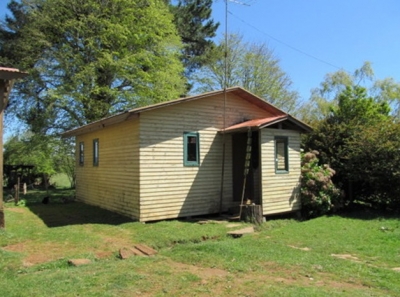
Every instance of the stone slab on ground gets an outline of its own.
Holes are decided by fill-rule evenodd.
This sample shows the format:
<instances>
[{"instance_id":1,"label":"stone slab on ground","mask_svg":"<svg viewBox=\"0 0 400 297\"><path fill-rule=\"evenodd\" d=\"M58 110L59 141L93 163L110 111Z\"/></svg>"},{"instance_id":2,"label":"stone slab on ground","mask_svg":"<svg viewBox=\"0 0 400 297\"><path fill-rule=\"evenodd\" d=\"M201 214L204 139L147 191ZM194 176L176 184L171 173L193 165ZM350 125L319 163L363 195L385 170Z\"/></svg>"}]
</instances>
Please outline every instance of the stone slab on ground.
<instances>
[{"instance_id":1,"label":"stone slab on ground","mask_svg":"<svg viewBox=\"0 0 400 297\"><path fill-rule=\"evenodd\" d=\"M137 248L124 247L119 250L119 255L121 259L127 259L133 256L145 256L145 254L139 250L135 249Z\"/></svg>"},{"instance_id":2,"label":"stone slab on ground","mask_svg":"<svg viewBox=\"0 0 400 297\"><path fill-rule=\"evenodd\" d=\"M87 259L70 259L69 261L68 259L68 264L72 266L79 266L86 265L91 263L91 260Z\"/></svg>"},{"instance_id":3,"label":"stone slab on ground","mask_svg":"<svg viewBox=\"0 0 400 297\"><path fill-rule=\"evenodd\" d=\"M151 256L157 254L157 251L145 245L141 244L138 244L134 246L135 248L136 249L148 256Z\"/></svg>"},{"instance_id":4,"label":"stone slab on ground","mask_svg":"<svg viewBox=\"0 0 400 297\"><path fill-rule=\"evenodd\" d=\"M125 259L129 258L133 256L151 256L157 254L157 251L145 245L141 244L137 244L133 247L124 247L119 250L119 255L121 259Z\"/></svg>"},{"instance_id":5,"label":"stone slab on ground","mask_svg":"<svg viewBox=\"0 0 400 297\"><path fill-rule=\"evenodd\" d=\"M227 232L227 234L232 236L235 237L240 237L245 234L249 234L254 233L254 228L255 227L251 226L249 227L248 227L237 230Z\"/></svg>"}]
</instances>

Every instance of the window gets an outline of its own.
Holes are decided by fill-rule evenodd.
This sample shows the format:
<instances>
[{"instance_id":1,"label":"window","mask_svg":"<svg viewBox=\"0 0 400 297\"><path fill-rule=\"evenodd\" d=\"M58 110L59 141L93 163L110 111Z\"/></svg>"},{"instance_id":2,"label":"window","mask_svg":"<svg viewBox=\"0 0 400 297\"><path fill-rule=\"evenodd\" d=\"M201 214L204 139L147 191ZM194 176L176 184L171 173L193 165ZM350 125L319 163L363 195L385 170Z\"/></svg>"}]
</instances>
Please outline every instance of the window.
<instances>
[{"instance_id":1,"label":"window","mask_svg":"<svg viewBox=\"0 0 400 297\"><path fill-rule=\"evenodd\" d=\"M184 166L199 166L199 135L198 133L190 132L184 132Z\"/></svg>"},{"instance_id":2,"label":"window","mask_svg":"<svg viewBox=\"0 0 400 297\"><path fill-rule=\"evenodd\" d=\"M84 165L84 142L80 142L79 145L79 165L82 166Z\"/></svg>"},{"instance_id":3,"label":"window","mask_svg":"<svg viewBox=\"0 0 400 297\"><path fill-rule=\"evenodd\" d=\"M280 173L289 171L288 149L288 138L286 137L275 137L275 166L276 172L280 172Z\"/></svg>"},{"instance_id":4,"label":"window","mask_svg":"<svg viewBox=\"0 0 400 297\"><path fill-rule=\"evenodd\" d=\"M94 139L93 142L93 166L98 166L99 164L99 139Z\"/></svg>"}]
</instances>

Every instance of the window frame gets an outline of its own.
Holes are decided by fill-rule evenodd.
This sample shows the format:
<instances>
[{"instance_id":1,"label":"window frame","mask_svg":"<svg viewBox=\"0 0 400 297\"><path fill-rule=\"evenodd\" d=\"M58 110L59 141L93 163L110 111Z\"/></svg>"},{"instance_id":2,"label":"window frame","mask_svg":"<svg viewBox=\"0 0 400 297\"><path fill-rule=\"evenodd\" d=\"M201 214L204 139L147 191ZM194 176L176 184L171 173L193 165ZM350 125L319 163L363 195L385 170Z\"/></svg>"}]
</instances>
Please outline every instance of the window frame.
<instances>
[{"instance_id":1,"label":"window frame","mask_svg":"<svg viewBox=\"0 0 400 297\"><path fill-rule=\"evenodd\" d=\"M79 143L79 157L78 161L80 166L84 166L84 142L82 141L80 142Z\"/></svg>"},{"instance_id":2,"label":"window frame","mask_svg":"<svg viewBox=\"0 0 400 297\"><path fill-rule=\"evenodd\" d=\"M199 167L200 165L200 136L198 132L184 132L183 135L183 165L186 167ZM196 161L188 160L189 147L188 149L189 139L191 137L195 137L196 139Z\"/></svg>"},{"instance_id":3,"label":"window frame","mask_svg":"<svg viewBox=\"0 0 400 297\"><path fill-rule=\"evenodd\" d=\"M99 166L99 139L97 138L95 139L93 139L93 166Z\"/></svg>"},{"instance_id":4,"label":"window frame","mask_svg":"<svg viewBox=\"0 0 400 297\"><path fill-rule=\"evenodd\" d=\"M289 138L286 136L275 136L274 140L275 154L274 152L275 160L275 172L280 174L283 173L289 173ZM283 143L284 147L283 146L284 152L284 168L280 167L279 166L278 149L278 145L279 143Z\"/></svg>"}]
</instances>

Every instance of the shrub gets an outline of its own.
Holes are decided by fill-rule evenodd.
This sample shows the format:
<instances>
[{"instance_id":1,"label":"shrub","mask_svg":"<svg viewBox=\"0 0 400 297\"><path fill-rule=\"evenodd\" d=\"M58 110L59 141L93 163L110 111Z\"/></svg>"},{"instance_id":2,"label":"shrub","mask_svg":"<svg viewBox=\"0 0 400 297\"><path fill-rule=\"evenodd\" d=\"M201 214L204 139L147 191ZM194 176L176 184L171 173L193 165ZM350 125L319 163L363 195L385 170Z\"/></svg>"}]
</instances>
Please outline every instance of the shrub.
<instances>
[{"instance_id":1,"label":"shrub","mask_svg":"<svg viewBox=\"0 0 400 297\"><path fill-rule=\"evenodd\" d=\"M342 196L340 191L333 183L331 179L335 172L329 165L320 165L317 156L319 153L317 151L313 151L302 154L302 164L301 191L302 215L306 218L316 217L325 214L342 206Z\"/></svg>"}]
</instances>

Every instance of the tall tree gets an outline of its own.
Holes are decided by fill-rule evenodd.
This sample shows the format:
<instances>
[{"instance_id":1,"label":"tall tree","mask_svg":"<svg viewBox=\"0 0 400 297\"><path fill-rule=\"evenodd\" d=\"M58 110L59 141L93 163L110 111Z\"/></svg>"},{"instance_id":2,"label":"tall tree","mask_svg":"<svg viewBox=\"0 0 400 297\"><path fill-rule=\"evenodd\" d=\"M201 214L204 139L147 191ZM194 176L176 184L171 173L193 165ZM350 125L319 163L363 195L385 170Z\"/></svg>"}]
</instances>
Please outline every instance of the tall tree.
<instances>
[{"instance_id":1,"label":"tall tree","mask_svg":"<svg viewBox=\"0 0 400 297\"><path fill-rule=\"evenodd\" d=\"M387 78L375 81L371 91L375 98L379 98L384 101L389 103L392 107L393 113L397 120L400 120L400 82L396 82L393 78Z\"/></svg>"},{"instance_id":2,"label":"tall tree","mask_svg":"<svg viewBox=\"0 0 400 297\"><path fill-rule=\"evenodd\" d=\"M219 27L219 23L215 23L211 18L212 8L211 10L212 0L179 0L174 5L170 5L171 11L174 15L174 21L184 46L181 57L185 68L186 75L190 74L207 62L207 52L212 49L215 45L212 38L216 36L216 31Z\"/></svg>"},{"instance_id":3,"label":"tall tree","mask_svg":"<svg viewBox=\"0 0 400 297\"><path fill-rule=\"evenodd\" d=\"M368 147L379 148L380 154L375 153L368 157L368 161L372 164L372 167L377 166L383 162L390 162L390 160L382 160L381 157L386 149L384 143L374 142L379 139L376 137L384 126L393 127L390 115L390 110L389 105L385 102L375 100L375 98L368 96L365 88L358 86L348 86L343 91L338 94L337 104L331 107L329 115L317 124L313 132L303 138L303 144L306 150L316 150L320 153L319 158L322 164L328 164L337 172L333 180L347 193L346 198L348 201L360 194L363 186L367 183L371 184L376 183L376 176L361 174L364 169L360 160L366 160L361 143L368 143ZM385 133L388 138L392 137L394 131L398 131L398 128L393 128L389 134ZM374 135L374 138L364 139L365 134ZM384 182L381 179L379 183Z\"/></svg>"},{"instance_id":4,"label":"tall tree","mask_svg":"<svg viewBox=\"0 0 400 297\"><path fill-rule=\"evenodd\" d=\"M163 0L148 1L142 0L89 0L83 2L79 0L23 0L19 2L12 0L9 5L12 15L7 17L0 29L0 63L5 66L10 65L28 70L31 75L24 82L16 85L16 89L22 100L11 98L11 109L36 132L63 130L99 119L125 109L172 99L183 93L185 89L182 64L179 59L182 45L172 21L173 17Z\"/></svg>"},{"instance_id":5,"label":"tall tree","mask_svg":"<svg viewBox=\"0 0 400 297\"><path fill-rule=\"evenodd\" d=\"M346 89L358 86L364 88L366 95L373 97L375 102L386 102L391 106L392 114L398 118L400 117L400 83L396 82L393 78L386 78L382 80L375 80L374 73L371 63L366 62L352 73L342 70L327 74L320 86L312 90L311 96L310 100L303 105L299 110L299 116L308 123L316 123L328 117L332 109L337 107L339 98Z\"/></svg>"},{"instance_id":6,"label":"tall tree","mask_svg":"<svg viewBox=\"0 0 400 297\"><path fill-rule=\"evenodd\" d=\"M244 42L242 36L236 34L232 34L227 37L228 42L226 47L225 40L220 40L219 45L208 54L213 58L197 72L192 77L192 81L197 87L196 92L202 92L225 88L225 78L227 87L240 86L263 98L267 101L288 112L295 112L295 108L297 104L298 94L296 91L290 90L292 82L287 74L280 68L279 61L271 50L264 44L250 43ZM227 50L226 64L227 70L225 74L225 47Z\"/></svg>"}]
</instances>

